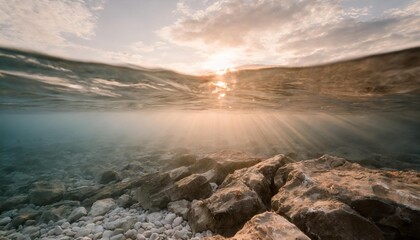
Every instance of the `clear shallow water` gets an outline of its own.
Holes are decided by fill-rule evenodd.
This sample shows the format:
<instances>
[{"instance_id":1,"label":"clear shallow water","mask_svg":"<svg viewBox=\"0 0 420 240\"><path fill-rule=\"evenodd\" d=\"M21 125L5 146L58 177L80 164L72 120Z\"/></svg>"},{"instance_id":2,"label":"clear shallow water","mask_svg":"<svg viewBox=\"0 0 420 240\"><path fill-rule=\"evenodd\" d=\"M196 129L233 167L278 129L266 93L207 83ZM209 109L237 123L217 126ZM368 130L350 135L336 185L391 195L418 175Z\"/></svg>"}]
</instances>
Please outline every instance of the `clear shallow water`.
<instances>
[{"instance_id":1,"label":"clear shallow water","mask_svg":"<svg viewBox=\"0 0 420 240\"><path fill-rule=\"evenodd\" d=\"M0 185L0 196L11 196L20 191L26 192L31 183L40 179L61 179L70 187L93 184L99 173L108 169L121 170L127 163L138 162L144 167L144 172L159 170L158 161L180 152L189 152L200 155L226 149L241 150L265 157L280 153L286 153L297 159L314 158L326 153L338 155L371 167L420 170L420 49L415 49L364 59L318 67L289 69L279 68L237 71L220 76L190 76L164 70L152 70L76 62L29 53L0 48Z\"/></svg>"}]
</instances>

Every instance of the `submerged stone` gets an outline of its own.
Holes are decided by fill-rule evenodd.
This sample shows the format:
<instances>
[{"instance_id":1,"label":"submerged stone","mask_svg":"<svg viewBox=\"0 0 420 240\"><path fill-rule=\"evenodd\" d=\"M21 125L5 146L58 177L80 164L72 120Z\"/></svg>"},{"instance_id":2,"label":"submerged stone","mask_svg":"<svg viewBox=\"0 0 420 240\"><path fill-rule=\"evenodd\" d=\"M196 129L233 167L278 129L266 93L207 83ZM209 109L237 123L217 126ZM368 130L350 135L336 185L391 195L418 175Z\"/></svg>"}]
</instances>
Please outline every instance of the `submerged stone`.
<instances>
[{"instance_id":1,"label":"submerged stone","mask_svg":"<svg viewBox=\"0 0 420 240\"><path fill-rule=\"evenodd\" d=\"M86 208L82 207L78 207L74 209L68 217L67 219L70 223L74 222L78 220L82 217L87 215L87 212Z\"/></svg>"},{"instance_id":2,"label":"submerged stone","mask_svg":"<svg viewBox=\"0 0 420 240\"><path fill-rule=\"evenodd\" d=\"M91 215L94 217L99 216L101 216L105 214L116 207L116 204L112 198L108 198L106 199L98 200L93 204L89 213Z\"/></svg>"},{"instance_id":3,"label":"submerged stone","mask_svg":"<svg viewBox=\"0 0 420 240\"><path fill-rule=\"evenodd\" d=\"M60 201L62 199L65 192L65 187L63 183L59 181L49 181L51 182L44 181L40 181L34 183L32 188L29 194L30 202L36 205L40 205L40 206L49 204Z\"/></svg>"},{"instance_id":4,"label":"submerged stone","mask_svg":"<svg viewBox=\"0 0 420 240\"><path fill-rule=\"evenodd\" d=\"M104 184L111 183L109 182L117 181L121 180L121 177L119 173L113 170L108 170L104 172L100 175L99 183Z\"/></svg>"}]
</instances>

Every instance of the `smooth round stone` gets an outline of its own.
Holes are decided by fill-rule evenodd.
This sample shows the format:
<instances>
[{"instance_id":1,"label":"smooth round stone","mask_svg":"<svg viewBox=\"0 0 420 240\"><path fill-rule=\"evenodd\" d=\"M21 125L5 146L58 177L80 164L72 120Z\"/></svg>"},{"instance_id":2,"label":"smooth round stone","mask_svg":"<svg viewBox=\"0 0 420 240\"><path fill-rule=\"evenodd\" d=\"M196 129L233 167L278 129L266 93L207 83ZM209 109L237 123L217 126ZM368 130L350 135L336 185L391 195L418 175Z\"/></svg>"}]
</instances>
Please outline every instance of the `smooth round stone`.
<instances>
[{"instance_id":1,"label":"smooth round stone","mask_svg":"<svg viewBox=\"0 0 420 240\"><path fill-rule=\"evenodd\" d=\"M53 230L53 234L58 235L62 234L63 230L60 226L55 226L55 228Z\"/></svg>"},{"instance_id":2,"label":"smooth round stone","mask_svg":"<svg viewBox=\"0 0 420 240\"><path fill-rule=\"evenodd\" d=\"M152 212L154 213L149 213L151 214L147 215L147 221L151 223L158 221L160 221L163 217L161 213L159 212Z\"/></svg>"},{"instance_id":3,"label":"smooth round stone","mask_svg":"<svg viewBox=\"0 0 420 240\"><path fill-rule=\"evenodd\" d=\"M137 234L136 238L137 236L137 240L146 240L146 237L142 234Z\"/></svg>"},{"instance_id":4,"label":"smooth round stone","mask_svg":"<svg viewBox=\"0 0 420 240\"><path fill-rule=\"evenodd\" d=\"M76 234L76 232L75 232L70 229L67 229L63 231L63 234L67 235L65 236L74 237Z\"/></svg>"},{"instance_id":5,"label":"smooth round stone","mask_svg":"<svg viewBox=\"0 0 420 240\"><path fill-rule=\"evenodd\" d=\"M134 227L137 231L141 226L141 222L137 222L134 224Z\"/></svg>"},{"instance_id":6,"label":"smooth round stone","mask_svg":"<svg viewBox=\"0 0 420 240\"><path fill-rule=\"evenodd\" d=\"M91 233L95 231L95 227L96 227L94 223L90 223L86 225L85 228L89 229L89 230Z\"/></svg>"},{"instance_id":7,"label":"smooth round stone","mask_svg":"<svg viewBox=\"0 0 420 240\"><path fill-rule=\"evenodd\" d=\"M62 229L66 229L70 227L71 226L69 222L64 222L61 226Z\"/></svg>"},{"instance_id":8,"label":"smooth round stone","mask_svg":"<svg viewBox=\"0 0 420 240\"><path fill-rule=\"evenodd\" d=\"M0 226L4 226L11 222L12 221L11 217L7 216L8 217L5 217L1 219L0 220Z\"/></svg>"},{"instance_id":9,"label":"smooth round stone","mask_svg":"<svg viewBox=\"0 0 420 240\"><path fill-rule=\"evenodd\" d=\"M150 231L147 231L143 232L143 235L147 238L149 238L152 234L152 232Z\"/></svg>"},{"instance_id":10,"label":"smooth round stone","mask_svg":"<svg viewBox=\"0 0 420 240\"><path fill-rule=\"evenodd\" d=\"M42 232L41 233L42 236L47 235L52 236L53 235L57 235L54 233L54 229L50 229L52 230L49 230L46 234Z\"/></svg>"},{"instance_id":11,"label":"smooth round stone","mask_svg":"<svg viewBox=\"0 0 420 240\"><path fill-rule=\"evenodd\" d=\"M30 220L26 220L25 225L26 226L32 226L36 224L36 221L32 219L28 219Z\"/></svg>"},{"instance_id":12,"label":"smooth round stone","mask_svg":"<svg viewBox=\"0 0 420 240\"><path fill-rule=\"evenodd\" d=\"M49 231L47 229L43 228L40 230L40 234L43 235L47 233Z\"/></svg>"},{"instance_id":13,"label":"smooth round stone","mask_svg":"<svg viewBox=\"0 0 420 240\"><path fill-rule=\"evenodd\" d=\"M89 235L91 233L90 229L86 228L80 228L80 230L76 233L76 237L83 237Z\"/></svg>"},{"instance_id":14,"label":"smooth round stone","mask_svg":"<svg viewBox=\"0 0 420 240\"><path fill-rule=\"evenodd\" d=\"M138 221L141 222L145 222L147 217L147 215L145 214L140 214L142 215L138 216Z\"/></svg>"},{"instance_id":15,"label":"smooth round stone","mask_svg":"<svg viewBox=\"0 0 420 240\"><path fill-rule=\"evenodd\" d=\"M144 230L145 229L149 230L155 227L154 226L154 225L150 223L142 223L141 226Z\"/></svg>"},{"instance_id":16,"label":"smooth round stone","mask_svg":"<svg viewBox=\"0 0 420 240\"><path fill-rule=\"evenodd\" d=\"M172 236L173 235L175 231L172 229L168 229L170 230L166 230L164 231L165 235L170 236Z\"/></svg>"},{"instance_id":17,"label":"smooth round stone","mask_svg":"<svg viewBox=\"0 0 420 240\"><path fill-rule=\"evenodd\" d=\"M188 239L188 231L185 229L184 229L180 231L175 231L174 236L177 239Z\"/></svg>"},{"instance_id":18,"label":"smooth round stone","mask_svg":"<svg viewBox=\"0 0 420 240\"><path fill-rule=\"evenodd\" d=\"M98 232L94 235L93 239L95 240L103 238L102 237L102 232Z\"/></svg>"},{"instance_id":19,"label":"smooth round stone","mask_svg":"<svg viewBox=\"0 0 420 240\"><path fill-rule=\"evenodd\" d=\"M159 234L155 233L153 233L150 237L149 239L152 240L157 240L159 238Z\"/></svg>"},{"instance_id":20,"label":"smooth round stone","mask_svg":"<svg viewBox=\"0 0 420 240\"><path fill-rule=\"evenodd\" d=\"M170 213L166 215L164 219L164 223L167 224L172 224L175 218L177 217L176 214L172 213Z\"/></svg>"},{"instance_id":21,"label":"smooth round stone","mask_svg":"<svg viewBox=\"0 0 420 240\"><path fill-rule=\"evenodd\" d=\"M103 233L102 237L106 239L108 239L112 236L113 232L114 231L107 230L106 229Z\"/></svg>"},{"instance_id":22,"label":"smooth round stone","mask_svg":"<svg viewBox=\"0 0 420 240\"><path fill-rule=\"evenodd\" d=\"M152 223L157 227L160 227L164 225L159 221L156 221Z\"/></svg>"},{"instance_id":23,"label":"smooth round stone","mask_svg":"<svg viewBox=\"0 0 420 240\"><path fill-rule=\"evenodd\" d=\"M179 226L183 221L183 218L181 217L176 217L173 221L172 226L175 227Z\"/></svg>"},{"instance_id":24,"label":"smooth round stone","mask_svg":"<svg viewBox=\"0 0 420 240\"><path fill-rule=\"evenodd\" d=\"M133 239L135 239L136 235L137 235L137 231L133 229L129 229L131 230L126 231L124 235L125 235L125 237Z\"/></svg>"},{"instance_id":25,"label":"smooth round stone","mask_svg":"<svg viewBox=\"0 0 420 240\"><path fill-rule=\"evenodd\" d=\"M97 233L102 233L104 231L104 227L101 225L96 225L95 228L94 232Z\"/></svg>"},{"instance_id":26,"label":"smooth round stone","mask_svg":"<svg viewBox=\"0 0 420 240\"><path fill-rule=\"evenodd\" d=\"M110 238L110 240L125 240L126 239L122 233L115 235Z\"/></svg>"},{"instance_id":27,"label":"smooth round stone","mask_svg":"<svg viewBox=\"0 0 420 240\"><path fill-rule=\"evenodd\" d=\"M124 233L124 229L120 228L118 228L113 231L114 233L114 235L123 234Z\"/></svg>"}]
</instances>

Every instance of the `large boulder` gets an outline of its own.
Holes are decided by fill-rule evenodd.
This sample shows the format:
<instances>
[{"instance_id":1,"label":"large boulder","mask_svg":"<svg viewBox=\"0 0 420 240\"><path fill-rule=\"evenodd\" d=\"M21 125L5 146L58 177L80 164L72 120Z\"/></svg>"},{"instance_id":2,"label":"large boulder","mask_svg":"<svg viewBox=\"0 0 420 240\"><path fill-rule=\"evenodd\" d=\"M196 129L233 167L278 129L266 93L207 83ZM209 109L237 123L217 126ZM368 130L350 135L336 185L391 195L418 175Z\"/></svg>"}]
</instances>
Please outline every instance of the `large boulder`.
<instances>
[{"instance_id":1,"label":"large boulder","mask_svg":"<svg viewBox=\"0 0 420 240\"><path fill-rule=\"evenodd\" d=\"M62 199L65 192L65 187L63 183L59 181L41 181L33 183L33 188L32 188L29 194L30 202L36 205L40 205L40 206L49 204L60 201Z\"/></svg>"},{"instance_id":2,"label":"large boulder","mask_svg":"<svg viewBox=\"0 0 420 240\"><path fill-rule=\"evenodd\" d=\"M275 186L280 189L272 199L272 209L282 215L286 216L312 239L409 239L416 239L420 234L419 224L420 220L420 173L377 170L364 168L357 164L353 164L341 158L326 155L318 159L292 163L278 169L274 179Z\"/></svg>"},{"instance_id":3,"label":"large boulder","mask_svg":"<svg viewBox=\"0 0 420 240\"><path fill-rule=\"evenodd\" d=\"M293 224L288 221L283 217L275 213L271 212L265 212L255 216L244 225L242 229L238 232L231 238L225 238L219 235L217 236L206 238L206 240L244 240L267 239L297 240L310 240L310 238L308 237Z\"/></svg>"},{"instance_id":4,"label":"large boulder","mask_svg":"<svg viewBox=\"0 0 420 240\"><path fill-rule=\"evenodd\" d=\"M209 229L214 232L227 236L231 236L241 227L243 223L250 219L254 215L265 211L266 207L260 199L257 193L248 188L244 183L238 182L225 188L220 189L209 198L201 201L192 201L191 208L189 215L189 222L191 229L195 232L200 232Z\"/></svg>"},{"instance_id":5,"label":"large boulder","mask_svg":"<svg viewBox=\"0 0 420 240\"><path fill-rule=\"evenodd\" d=\"M270 208L269 204L269 200L272 195L273 183L274 175L278 168L291 161L282 155L278 155L274 157L261 162L249 168L237 170L233 174L229 175L212 196L204 200L192 202L189 218L189 222L190 226L194 232L199 232L209 229L214 232L227 236L233 235L244 223L257 214L265 211Z\"/></svg>"}]
</instances>

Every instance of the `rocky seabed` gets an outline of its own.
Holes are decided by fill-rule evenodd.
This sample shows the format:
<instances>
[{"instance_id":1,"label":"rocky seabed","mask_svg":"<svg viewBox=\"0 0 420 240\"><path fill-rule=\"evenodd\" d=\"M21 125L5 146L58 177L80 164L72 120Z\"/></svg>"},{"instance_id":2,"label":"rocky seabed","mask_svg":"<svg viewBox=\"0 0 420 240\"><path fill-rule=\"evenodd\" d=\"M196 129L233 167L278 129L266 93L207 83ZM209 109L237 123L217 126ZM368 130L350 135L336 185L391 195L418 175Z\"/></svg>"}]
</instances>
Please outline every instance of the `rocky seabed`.
<instances>
[{"instance_id":1,"label":"rocky seabed","mask_svg":"<svg viewBox=\"0 0 420 240\"><path fill-rule=\"evenodd\" d=\"M420 239L420 174L415 171L403 171L366 168L338 157L325 155L317 159L298 161L284 155L278 155L268 159L263 159L240 152L224 151L200 158L187 154L178 156L164 163L158 172L123 179L115 170L105 171L99 179L100 187L69 189L60 181L40 181L34 182L28 195L12 197L0 204L0 239L109 239L113 240L136 239L229 239L233 240L246 239L320 239L356 239L375 240Z\"/></svg>"}]
</instances>

